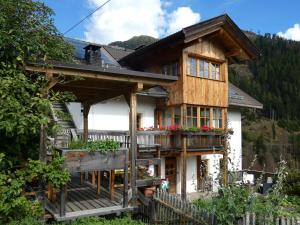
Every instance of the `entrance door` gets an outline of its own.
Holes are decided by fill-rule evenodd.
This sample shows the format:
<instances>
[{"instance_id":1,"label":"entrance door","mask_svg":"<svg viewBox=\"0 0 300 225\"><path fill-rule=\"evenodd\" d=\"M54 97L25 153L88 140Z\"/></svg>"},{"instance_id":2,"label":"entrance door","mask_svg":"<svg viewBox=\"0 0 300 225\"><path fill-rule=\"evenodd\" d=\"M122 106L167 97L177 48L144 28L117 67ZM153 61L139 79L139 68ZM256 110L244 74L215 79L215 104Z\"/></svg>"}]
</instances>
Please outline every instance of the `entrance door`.
<instances>
[{"instance_id":1,"label":"entrance door","mask_svg":"<svg viewBox=\"0 0 300 225\"><path fill-rule=\"evenodd\" d=\"M172 193L176 193L176 177L177 173L176 166L176 158L174 157L170 158L166 158L165 161L165 175L166 179L168 179L170 185L169 192Z\"/></svg>"}]
</instances>

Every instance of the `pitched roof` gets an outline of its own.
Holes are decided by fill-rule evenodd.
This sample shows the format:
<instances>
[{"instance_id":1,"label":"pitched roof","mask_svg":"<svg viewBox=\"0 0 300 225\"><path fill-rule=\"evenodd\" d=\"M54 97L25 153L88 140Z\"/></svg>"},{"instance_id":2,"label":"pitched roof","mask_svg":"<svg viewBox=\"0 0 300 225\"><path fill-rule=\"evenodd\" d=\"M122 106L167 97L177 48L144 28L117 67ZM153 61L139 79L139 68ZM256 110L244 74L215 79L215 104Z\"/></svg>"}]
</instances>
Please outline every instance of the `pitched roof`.
<instances>
[{"instance_id":1,"label":"pitched roof","mask_svg":"<svg viewBox=\"0 0 300 225\"><path fill-rule=\"evenodd\" d=\"M105 63L110 64L117 64L119 65L117 61L124 57L125 56L133 52L134 50L122 48L117 46L104 45L102 44L88 42L76 39L65 37L65 40L72 45L75 49L75 58L79 59L80 60L84 60L85 58L85 50L84 48L89 45L98 46L106 51L112 58L111 60L110 57L103 57Z\"/></svg>"},{"instance_id":2,"label":"pitched roof","mask_svg":"<svg viewBox=\"0 0 300 225\"><path fill-rule=\"evenodd\" d=\"M122 64L125 64L135 60L142 56L149 54L159 48L167 47L171 43L184 44L193 41L202 37L221 30L225 30L244 51L248 56L250 58L256 57L259 53L256 47L249 39L244 33L233 21L227 14L224 14L202 22L193 25L182 29L182 30L175 33L149 45L137 50L131 54L124 57L118 61Z\"/></svg>"},{"instance_id":3,"label":"pitched roof","mask_svg":"<svg viewBox=\"0 0 300 225\"><path fill-rule=\"evenodd\" d=\"M230 83L229 84L229 91L228 95L229 101L229 106L233 106L244 107L261 109L263 108L263 104L259 102L255 99L240 89L234 85Z\"/></svg>"},{"instance_id":4,"label":"pitched roof","mask_svg":"<svg viewBox=\"0 0 300 225\"><path fill-rule=\"evenodd\" d=\"M124 57L132 53L133 51L134 53L134 50L123 48L115 46L103 45L103 46L106 50L114 59L118 61L119 60Z\"/></svg>"}]
</instances>

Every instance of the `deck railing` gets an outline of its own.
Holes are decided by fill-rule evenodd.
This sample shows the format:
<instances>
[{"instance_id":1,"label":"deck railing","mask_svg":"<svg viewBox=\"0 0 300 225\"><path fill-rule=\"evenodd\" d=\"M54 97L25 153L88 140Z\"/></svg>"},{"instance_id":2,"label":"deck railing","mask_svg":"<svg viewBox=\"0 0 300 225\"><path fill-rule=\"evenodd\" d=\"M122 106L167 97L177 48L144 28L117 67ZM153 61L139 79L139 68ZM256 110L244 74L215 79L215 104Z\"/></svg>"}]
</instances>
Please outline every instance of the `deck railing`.
<instances>
[{"instance_id":1,"label":"deck railing","mask_svg":"<svg viewBox=\"0 0 300 225\"><path fill-rule=\"evenodd\" d=\"M182 138L184 135L187 139L187 150L222 150L224 145L224 134L221 132L192 132L180 131L156 130L154 131L137 131L137 144L142 147L145 146L151 146L160 145L160 150L178 150L182 149ZM95 140L112 139L117 141L121 143L123 147L129 147L130 143L130 137L128 131L116 131L94 130L89 130L88 137L91 140ZM82 130L77 130L80 139L82 138L83 132Z\"/></svg>"}]
</instances>

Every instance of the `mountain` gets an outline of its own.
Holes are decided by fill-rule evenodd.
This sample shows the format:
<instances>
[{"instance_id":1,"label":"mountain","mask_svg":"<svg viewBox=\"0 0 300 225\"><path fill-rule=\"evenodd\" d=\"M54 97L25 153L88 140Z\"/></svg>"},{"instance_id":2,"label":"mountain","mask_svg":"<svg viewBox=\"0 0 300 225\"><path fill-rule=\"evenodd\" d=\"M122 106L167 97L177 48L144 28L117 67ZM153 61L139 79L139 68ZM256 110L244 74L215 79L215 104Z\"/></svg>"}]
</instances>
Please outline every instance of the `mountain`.
<instances>
[{"instance_id":1,"label":"mountain","mask_svg":"<svg viewBox=\"0 0 300 225\"><path fill-rule=\"evenodd\" d=\"M245 33L254 43L260 51L260 56L256 59L231 65L229 69L229 80L246 92L257 99L264 104L264 109L254 113L249 111L244 112L243 127L243 167L247 169L256 154L257 160L253 164L253 169L260 170L275 171L278 162L282 159L286 160L289 166L299 168L300 164L300 63L300 42L283 39L275 35L267 34L263 35L256 35L252 33Z\"/></svg>"},{"instance_id":2,"label":"mountain","mask_svg":"<svg viewBox=\"0 0 300 225\"><path fill-rule=\"evenodd\" d=\"M121 47L130 49L134 49L151 44L159 40L150 36L142 35L140 36L135 36L126 41L116 41L109 44L109 45Z\"/></svg>"},{"instance_id":3,"label":"mountain","mask_svg":"<svg viewBox=\"0 0 300 225\"><path fill-rule=\"evenodd\" d=\"M264 104L264 108L261 112L262 116L278 121L279 125L290 131L300 131L300 42L283 39L275 35L265 34L264 36L258 35L253 39L252 39L260 51L261 55L257 59L237 64L231 65L229 71L230 81L260 101Z\"/></svg>"}]
</instances>

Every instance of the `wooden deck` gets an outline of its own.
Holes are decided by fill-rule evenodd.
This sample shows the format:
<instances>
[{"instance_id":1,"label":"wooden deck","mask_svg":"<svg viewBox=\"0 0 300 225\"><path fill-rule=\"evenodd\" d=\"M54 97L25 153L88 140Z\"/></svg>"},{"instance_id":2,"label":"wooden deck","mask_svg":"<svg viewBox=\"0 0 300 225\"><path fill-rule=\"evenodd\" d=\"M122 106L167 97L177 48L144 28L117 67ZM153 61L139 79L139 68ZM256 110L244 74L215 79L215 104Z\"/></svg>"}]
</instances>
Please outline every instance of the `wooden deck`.
<instances>
[{"instance_id":1,"label":"wooden deck","mask_svg":"<svg viewBox=\"0 0 300 225\"><path fill-rule=\"evenodd\" d=\"M119 214L126 211L130 211L134 208L128 207L123 208L123 196L122 189L116 188L111 199L111 197L108 189L103 187L101 189L100 196L96 195L97 188L87 181L80 185L79 182L79 178L75 177L68 185L67 188L66 207L66 211L65 216L60 216L60 209L59 198L54 202L50 202L47 198L46 203L46 209L53 215L54 219L58 221L71 220L79 217L92 216L114 214Z\"/></svg>"}]
</instances>

